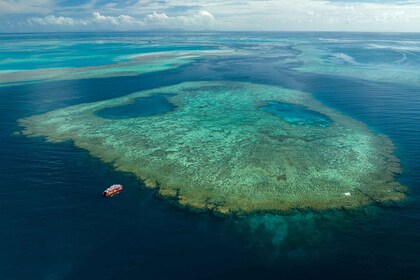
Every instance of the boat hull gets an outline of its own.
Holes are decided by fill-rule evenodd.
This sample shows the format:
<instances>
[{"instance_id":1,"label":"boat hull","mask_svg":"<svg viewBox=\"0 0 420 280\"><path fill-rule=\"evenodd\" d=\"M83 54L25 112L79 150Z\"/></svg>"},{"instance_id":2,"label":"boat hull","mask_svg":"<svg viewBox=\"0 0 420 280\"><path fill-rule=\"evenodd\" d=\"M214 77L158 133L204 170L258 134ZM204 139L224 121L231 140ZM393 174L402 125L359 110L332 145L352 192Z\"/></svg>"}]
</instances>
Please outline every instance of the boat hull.
<instances>
[{"instance_id":1,"label":"boat hull","mask_svg":"<svg viewBox=\"0 0 420 280\"><path fill-rule=\"evenodd\" d=\"M102 194L105 197L111 197L120 193L123 189L122 185L116 184L117 185L113 185L105 190Z\"/></svg>"}]
</instances>

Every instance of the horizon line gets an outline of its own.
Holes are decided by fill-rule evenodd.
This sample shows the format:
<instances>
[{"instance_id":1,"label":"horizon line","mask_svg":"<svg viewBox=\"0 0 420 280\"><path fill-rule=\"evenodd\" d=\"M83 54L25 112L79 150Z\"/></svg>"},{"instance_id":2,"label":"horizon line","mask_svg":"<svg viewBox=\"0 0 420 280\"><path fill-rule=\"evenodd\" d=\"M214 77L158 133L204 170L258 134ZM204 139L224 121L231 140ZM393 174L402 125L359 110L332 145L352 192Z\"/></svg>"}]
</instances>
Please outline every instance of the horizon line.
<instances>
[{"instance_id":1,"label":"horizon line","mask_svg":"<svg viewBox=\"0 0 420 280\"><path fill-rule=\"evenodd\" d=\"M23 32L18 31L10 32L0 32L1 35L14 34L42 34L77 33L139 33L143 32L148 33L158 32L167 33L208 33L212 32L221 33L367 33L390 34L420 34L420 31L351 31L347 30L343 31L315 30L281 30L277 31L269 30L208 30L197 30L157 29L150 29L146 30L94 30L88 31L84 30L76 31L45 31Z\"/></svg>"}]
</instances>

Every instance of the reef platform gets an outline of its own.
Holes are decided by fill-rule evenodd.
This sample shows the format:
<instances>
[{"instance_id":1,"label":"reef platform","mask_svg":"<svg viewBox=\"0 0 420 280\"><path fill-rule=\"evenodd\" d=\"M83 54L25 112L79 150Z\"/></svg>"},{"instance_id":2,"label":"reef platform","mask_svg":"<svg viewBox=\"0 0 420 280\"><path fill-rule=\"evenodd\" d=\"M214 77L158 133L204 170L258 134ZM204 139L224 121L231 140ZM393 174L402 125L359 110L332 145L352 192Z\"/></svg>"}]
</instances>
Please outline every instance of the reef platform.
<instances>
[{"instance_id":1,"label":"reef platform","mask_svg":"<svg viewBox=\"0 0 420 280\"><path fill-rule=\"evenodd\" d=\"M134 93L123 97L92 103L73 106L18 120L27 136L43 136L50 142L73 141L76 146L87 150L92 155L112 164L116 169L134 174L162 196L174 199L182 207L202 211L209 211L224 215L263 212L280 212L295 209L314 209L351 208L369 204L399 201L405 198L404 188L394 178L400 171L399 160L394 156L392 142L385 137L374 133L363 124L324 105L306 93L274 86L224 81L220 82L191 82ZM134 114L138 102L140 111L147 107L140 105L142 101L152 102L147 106L160 106L152 104L156 100L168 109ZM118 117L118 112L124 112L124 106L128 106L131 113Z\"/></svg>"}]
</instances>

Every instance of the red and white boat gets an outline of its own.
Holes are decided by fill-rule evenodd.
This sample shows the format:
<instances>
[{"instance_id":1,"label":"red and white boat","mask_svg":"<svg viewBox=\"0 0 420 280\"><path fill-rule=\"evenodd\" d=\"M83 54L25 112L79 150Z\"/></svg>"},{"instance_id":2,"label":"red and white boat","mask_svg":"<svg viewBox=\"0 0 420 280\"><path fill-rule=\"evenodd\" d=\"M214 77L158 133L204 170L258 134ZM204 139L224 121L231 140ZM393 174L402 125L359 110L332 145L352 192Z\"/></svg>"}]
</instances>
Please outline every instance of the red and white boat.
<instances>
[{"instance_id":1,"label":"red and white boat","mask_svg":"<svg viewBox=\"0 0 420 280\"><path fill-rule=\"evenodd\" d=\"M115 195L120 193L123 189L123 186L119 184L114 184L108 188L103 192L103 196L106 197L111 197Z\"/></svg>"}]
</instances>

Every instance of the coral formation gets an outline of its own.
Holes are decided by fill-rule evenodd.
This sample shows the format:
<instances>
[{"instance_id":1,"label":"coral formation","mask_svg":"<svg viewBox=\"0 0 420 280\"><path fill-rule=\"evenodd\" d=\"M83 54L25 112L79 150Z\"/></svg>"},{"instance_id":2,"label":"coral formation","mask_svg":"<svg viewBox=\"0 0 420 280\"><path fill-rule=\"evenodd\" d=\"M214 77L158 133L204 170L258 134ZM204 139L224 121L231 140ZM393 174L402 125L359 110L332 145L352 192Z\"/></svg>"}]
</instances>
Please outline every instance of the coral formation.
<instances>
[{"instance_id":1,"label":"coral formation","mask_svg":"<svg viewBox=\"0 0 420 280\"><path fill-rule=\"evenodd\" d=\"M418 77L417 69L414 67L401 67L401 65L383 64L379 65L373 64L346 63L344 64L335 62L327 59L332 55L339 56L345 56L345 54L333 54L330 50L323 48L318 48L306 45L307 46L297 46L294 48L302 53L298 57L304 64L294 68L297 70L303 72L340 76L372 81L377 82L381 82L392 83L417 87L420 85L420 81Z\"/></svg>"},{"instance_id":2,"label":"coral formation","mask_svg":"<svg viewBox=\"0 0 420 280\"><path fill-rule=\"evenodd\" d=\"M274 86L234 82L187 82L182 84L134 93L123 97L92 103L73 106L19 120L26 135L43 136L52 142L72 140L76 146L88 150L92 155L112 164L119 170L133 173L144 181L147 187L155 189L162 196L176 199L179 205L187 208L224 214L275 211L286 211L290 209L318 209L347 208L381 202L398 201L405 197L402 186L394 180L395 174L399 172L399 161L392 154L392 143L384 137L376 135L363 124L321 104L306 93ZM172 111L156 115L112 119L102 118L97 112L106 108L114 108L131 104L155 94L164 94L174 106ZM304 108L318 118L323 115L328 124L290 122L287 118L262 109L273 102Z\"/></svg>"},{"instance_id":3,"label":"coral formation","mask_svg":"<svg viewBox=\"0 0 420 280\"><path fill-rule=\"evenodd\" d=\"M141 57L128 62L124 62L108 65L83 67L79 68L48 68L20 71L0 71L0 87L5 86L10 86L49 81L86 79L93 78L98 78L124 76L132 76L147 73L166 70L179 67L191 63L198 56L186 54L182 56L168 55L150 55Z\"/></svg>"}]
</instances>

